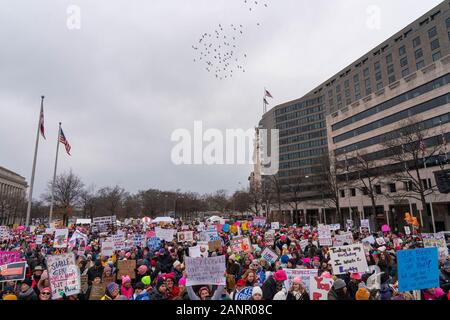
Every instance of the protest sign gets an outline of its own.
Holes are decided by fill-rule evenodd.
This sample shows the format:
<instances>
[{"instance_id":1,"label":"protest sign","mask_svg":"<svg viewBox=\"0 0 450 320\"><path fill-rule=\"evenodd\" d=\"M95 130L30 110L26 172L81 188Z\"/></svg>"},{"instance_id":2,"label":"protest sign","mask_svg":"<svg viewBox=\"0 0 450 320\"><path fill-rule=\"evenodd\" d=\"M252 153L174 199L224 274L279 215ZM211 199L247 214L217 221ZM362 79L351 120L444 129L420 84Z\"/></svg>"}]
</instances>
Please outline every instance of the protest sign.
<instances>
[{"instance_id":1,"label":"protest sign","mask_svg":"<svg viewBox=\"0 0 450 320\"><path fill-rule=\"evenodd\" d=\"M352 245L335 247L331 247L329 252L330 254L330 260L332 264L333 270L333 274L337 275L338 274L353 273L357 272L364 273L368 267L364 249L362 244L354 244Z\"/></svg>"},{"instance_id":2,"label":"protest sign","mask_svg":"<svg viewBox=\"0 0 450 320\"><path fill-rule=\"evenodd\" d=\"M114 250L121 250L125 249L125 238L123 234L117 234L112 236L112 240L114 248Z\"/></svg>"},{"instance_id":3,"label":"protest sign","mask_svg":"<svg viewBox=\"0 0 450 320\"><path fill-rule=\"evenodd\" d=\"M133 245L137 247L144 247L146 243L145 242L145 237L141 234L134 234L133 239Z\"/></svg>"},{"instance_id":4,"label":"protest sign","mask_svg":"<svg viewBox=\"0 0 450 320\"><path fill-rule=\"evenodd\" d=\"M53 235L55 233L56 229L54 228L46 228L45 230L45 234Z\"/></svg>"},{"instance_id":5,"label":"protest sign","mask_svg":"<svg viewBox=\"0 0 450 320\"><path fill-rule=\"evenodd\" d=\"M425 248L432 247L436 247L438 248L439 260L444 262L447 258L448 252L448 250L444 234L440 233L422 233L422 238L423 244Z\"/></svg>"},{"instance_id":6,"label":"protest sign","mask_svg":"<svg viewBox=\"0 0 450 320\"><path fill-rule=\"evenodd\" d=\"M221 240L216 240L212 241L209 241L208 243L208 247L209 251L213 252L221 248L222 247L222 243Z\"/></svg>"},{"instance_id":7,"label":"protest sign","mask_svg":"<svg viewBox=\"0 0 450 320\"><path fill-rule=\"evenodd\" d=\"M349 219L347 219L346 222L346 229L349 230L353 228L354 224L353 220Z\"/></svg>"},{"instance_id":8,"label":"protest sign","mask_svg":"<svg viewBox=\"0 0 450 320\"><path fill-rule=\"evenodd\" d=\"M266 222L266 218L260 217L255 217L252 222L252 225L255 226L265 226Z\"/></svg>"},{"instance_id":9,"label":"protest sign","mask_svg":"<svg viewBox=\"0 0 450 320\"><path fill-rule=\"evenodd\" d=\"M107 232L114 228L116 224L116 216L105 216L101 217L97 217L93 218L93 225L94 223L96 227L98 231L99 232Z\"/></svg>"},{"instance_id":10,"label":"protest sign","mask_svg":"<svg viewBox=\"0 0 450 320\"><path fill-rule=\"evenodd\" d=\"M300 242L300 246L302 250L303 251L304 251L309 242L308 241L306 238L305 240L301 240Z\"/></svg>"},{"instance_id":11,"label":"protest sign","mask_svg":"<svg viewBox=\"0 0 450 320\"><path fill-rule=\"evenodd\" d=\"M352 233L342 233L344 234L335 235L335 240L334 238L333 246L342 246L346 245L353 244L353 237Z\"/></svg>"},{"instance_id":12,"label":"protest sign","mask_svg":"<svg viewBox=\"0 0 450 320\"><path fill-rule=\"evenodd\" d=\"M192 242L194 240L193 237L193 231L184 231L182 232L178 232L177 235L177 241L180 242Z\"/></svg>"},{"instance_id":13,"label":"protest sign","mask_svg":"<svg viewBox=\"0 0 450 320\"><path fill-rule=\"evenodd\" d=\"M204 223L202 222L201 221L197 227L197 231L200 232L204 231L205 229L206 228Z\"/></svg>"},{"instance_id":14,"label":"protest sign","mask_svg":"<svg viewBox=\"0 0 450 320\"><path fill-rule=\"evenodd\" d=\"M106 287L105 284L93 284L91 287L91 291L89 296L89 300L99 300L104 296L106 291Z\"/></svg>"},{"instance_id":15,"label":"protest sign","mask_svg":"<svg viewBox=\"0 0 450 320\"><path fill-rule=\"evenodd\" d=\"M136 275L135 273L136 265L136 260L119 260L118 263L118 268L117 279L121 279L122 276L127 275L132 279L135 279Z\"/></svg>"},{"instance_id":16,"label":"protest sign","mask_svg":"<svg viewBox=\"0 0 450 320\"><path fill-rule=\"evenodd\" d=\"M327 278L315 276L311 278L310 283L310 299L313 300L328 300L328 292L330 291L334 281L332 278Z\"/></svg>"},{"instance_id":17,"label":"protest sign","mask_svg":"<svg viewBox=\"0 0 450 320\"><path fill-rule=\"evenodd\" d=\"M101 255L104 256L110 257L114 255L114 243L111 241L103 241L101 245Z\"/></svg>"},{"instance_id":18,"label":"protest sign","mask_svg":"<svg viewBox=\"0 0 450 320\"><path fill-rule=\"evenodd\" d=\"M0 251L0 265L3 265L20 261L20 252L18 251Z\"/></svg>"},{"instance_id":19,"label":"protest sign","mask_svg":"<svg viewBox=\"0 0 450 320\"><path fill-rule=\"evenodd\" d=\"M56 248L66 248L68 243L68 229L56 229L55 232L54 242L53 247Z\"/></svg>"},{"instance_id":20,"label":"protest sign","mask_svg":"<svg viewBox=\"0 0 450 320\"><path fill-rule=\"evenodd\" d=\"M43 235L37 235L36 238L36 243L37 245L41 245L43 241Z\"/></svg>"},{"instance_id":21,"label":"protest sign","mask_svg":"<svg viewBox=\"0 0 450 320\"><path fill-rule=\"evenodd\" d=\"M246 287L237 292L236 295L235 300L250 300L251 296L252 298L253 287Z\"/></svg>"},{"instance_id":22,"label":"protest sign","mask_svg":"<svg viewBox=\"0 0 450 320\"><path fill-rule=\"evenodd\" d=\"M11 281L20 281L25 279L27 265L26 261L22 261L18 262L15 262L2 265L0 265L0 282Z\"/></svg>"},{"instance_id":23,"label":"protest sign","mask_svg":"<svg viewBox=\"0 0 450 320\"><path fill-rule=\"evenodd\" d=\"M367 237L363 239L362 238L362 243L366 243L375 244L376 241L373 235Z\"/></svg>"},{"instance_id":24,"label":"protest sign","mask_svg":"<svg viewBox=\"0 0 450 320\"><path fill-rule=\"evenodd\" d=\"M309 294L310 286L310 280L314 277L318 275L318 270L316 269L285 269L287 277L287 279L284 283L285 288L289 290L289 288L291 288L294 278L298 277L301 278L301 279L306 290Z\"/></svg>"},{"instance_id":25,"label":"protest sign","mask_svg":"<svg viewBox=\"0 0 450 320\"><path fill-rule=\"evenodd\" d=\"M360 223L361 223L361 232L370 232L370 223L369 219L362 219Z\"/></svg>"},{"instance_id":26,"label":"protest sign","mask_svg":"<svg viewBox=\"0 0 450 320\"><path fill-rule=\"evenodd\" d=\"M319 224L318 227L318 232L319 244L322 246L330 246L332 245L332 241L330 229L325 225L321 224Z\"/></svg>"},{"instance_id":27,"label":"protest sign","mask_svg":"<svg viewBox=\"0 0 450 320\"><path fill-rule=\"evenodd\" d=\"M272 250L270 248L266 247L262 252L260 256L270 264L275 263L278 259L279 258L277 254Z\"/></svg>"},{"instance_id":28,"label":"protest sign","mask_svg":"<svg viewBox=\"0 0 450 320\"><path fill-rule=\"evenodd\" d=\"M68 244L70 247L74 247L76 246L78 241L85 240L83 241L87 242L88 238L86 234L84 234L80 231L79 230L75 230L75 231L72 235L69 241L68 240Z\"/></svg>"},{"instance_id":29,"label":"protest sign","mask_svg":"<svg viewBox=\"0 0 450 320\"><path fill-rule=\"evenodd\" d=\"M247 253L252 252L252 248L250 239L247 237L235 237L237 238L233 238L230 242L230 245L233 252L237 253L241 252L245 252Z\"/></svg>"},{"instance_id":30,"label":"protest sign","mask_svg":"<svg viewBox=\"0 0 450 320\"><path fill-rule=\"evenodd\" d=\"M319 238L319 242L320 246L332 246L333 244L332 238L330 237L328 238Z\"/></svg>"},{"instance_id":31,"label":"protest sign","mask_svg":"<svg viewBox=\"0 0 450 320\"><path fill-rule=\"evenodd\" d=\"M196 247L189 247L189 256L192 257L208 257L209 253L208 254L209 247L208 242L198 242Z\"/></svg>"},{"instance_id":32,"label":"protest sign","mask_svg":"<svg viewBox=\"0 0 450 320\"><path fill-rule=\"evenodd\" d=\"M386 243L384 238L382 237L378 237L380 238L376 238L376 243L381 246L385 245Z\"/></svg>"},{"instance_id":33,"label":"protest sign","mask_svg":"<svg viewBox=\"0 0 450 320\"><path fill-rule=\"evenodd\" d=\"M160 249L161 245L161 242L159 238L157 237L153 237L149 239L147 245L150 250L156 250Z\"/></svg>"},{"instance_id":34,"label":"protest sign","mask_svg":"<svg viewBox=\"0 0 450 320\"><path fill-rule=\"evenodd\" d=\"M405 233L406 235L410 235L411 234L411 230L409 226L404 226Z\"/></svg>"},{"instance_id":35,"label":"protest sign","mask_svg":"<svg viewBox=\"0 0 450 320\"><path fill-rule=\"evenodd\" d=\"M81 285L79 269L75 263L75 257L73 253L64 253L66 254L54 255L47 255L47 267L50 286L52 293L52 299L56 300L64 296L71 296L80 293L81 289Z\"/></svg>"},{"instance_id":36,"label":"protest sign","mask_svg":"<svg viewBox=\"0 0 450 320\"><path fill-rule=\"evenodd\" d=\"M264 238L266 242L267 245L272 245L274 244L275 236L275 232L274 230L270 230L266 232L265 233Z\"/></svg>"},{"instance_id":37,"label":"protest sign","mask_svg":"<svg viewBox=\"0 0 450 320\"><path fill-rule=\"evenodd\" d=\"M413 249L397 251L398 265L398 277L399 291L402 292L432 288L438 288L439 286L438 248L434 247L433 248Z\"/></svg>"},{"instance_id":38,"label":"protest sign","mask_svg":"<svg viewBox=\"0 0 450 320\"><path fill-rule=\"evenodd\" d=\"M7 226L0 226L0 239L3 240L8 239L10 238L10 234L9 229Z\"/></svg>"},{"instance_id":39,"label":"protest sign","mask_svg":"<svg viewBox=\"0 0 450 320\"><path fill-rule=\"evenodd\" d=\"M156 227L155 229L156 237L160 238L162 240L166 240L164 241L170 242L174 240L174 234L176 233L176 229L164 229L160 227Z\"/></svg>"},{"instance_id":40,"label":"protest sign","mask_svg":"<svg viewBox=\"0 0 450 320\"><path fill-rule=\"evenodd\" d=\"M218 256L214 257L202 257L198 258L186 257L185 260L185 268L187 274L186 281L186 286L201 285L225 285L225 256Z\"/></svg>"},{"instance_id":41,"label":"protest sign","mask_svg":"<svg viewBox=\"0 0 450 320\"><path fill-rule=\"evenodd\" d=\"M80 276L80 287L81 293L85 294L87 291L89 287L88 282L88 275L86 274Z\"/></svg>"},{"instance_id":42,"label":"protest sign","mask_svg":"<svg viewBox=\"0 0 450 320\"><path fill-rule=\"evenodd\" d=\"M187 225L182 225L181 228L181 230L189 230L189 226Z\"/></svg>"},{"instance_id":43,"label":"protest sign","mask_svg":"<svg viewBox=\"0 0 450 320\"><path fill-rule=\"evenodd\" d=\"M276 230L280 229L279 222L272 222L271 224L271 228L272 230Z\"/></svg>"}]
</instances>

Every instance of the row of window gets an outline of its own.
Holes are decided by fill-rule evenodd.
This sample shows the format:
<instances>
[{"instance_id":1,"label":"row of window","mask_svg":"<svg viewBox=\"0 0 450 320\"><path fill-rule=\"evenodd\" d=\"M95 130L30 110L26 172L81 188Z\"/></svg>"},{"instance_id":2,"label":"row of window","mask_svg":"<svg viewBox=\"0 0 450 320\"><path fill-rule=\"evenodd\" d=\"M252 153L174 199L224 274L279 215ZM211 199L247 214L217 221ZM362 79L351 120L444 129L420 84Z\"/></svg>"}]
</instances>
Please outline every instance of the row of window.
<instances>
[{"instance_id":1,"label":"row of window","mask_svg":"<svg viewBox=\"0 0 450 320\"><path fill-rule=\"evenodd\" d=\"M325 130L321 130L319 131L311 132L299 135L281 139L279 141L280 146L307 140L309 140L321 137L326 137L327 135L327 131Z\"/></svg>"},{"instance_id":2,"label":"row of window","mask_svg":"<svg viewBox=\"0 0 450 320\"><path fill-rule=\"evenodd\" d=\"M290 112L305 108L306 107L312 106L323 103L323 97L321 96L319 97L307 100L304 101L299 103L288 106L275 110L275 116L278 116L288 112Z\"/></svg>"},{"instance_id":3,"label":"row of window","mask_svg":"<svg viewBox=\"0 0 450 320\"><path fill-rule=\"evenodd\" d=\"M315 140L311 141L292 145L283 147L280 148L280 153L290 152L293 151L306 149L315 147L327 145L327 139L318 139L320 140Z\"/></svg>"},{"instance_id":4,"label":"row of window","mask_svg":"<svg viewBox=\"0 0 450 320\"><path fill-rule=\"evenodd\" d=\"M318 149L313 149L297 152L286 154L280 156L280 162L283 161L301 158L312 157L322 155L326 152L327 148L316 148Z\"/></svg>"},{"instance_id":5,"label":"row of window","mask_svg":"<svg viewBox=\"0 0 450 320\"><path fill-rule=\"evenodd\" d=\"M279 137L283 137L302 133L306 131L310 131L318 129L325 128L326 126L324 121L322 121L317 123L305 126L294 128L284 130L280 130Z\"/></svg>"},{"instance_id":6,"label":"row of window","mask_svg":"<svg viewBox=\"0 0 450 320\"><path fill-rule=\"evenodd\" d=\"M313 115L309 116L299 119L294 120L280 124L276 124L276 128L280 130L288 128L295 127L299 125L303 125L303 124L315 122L321 120L325 117L323 113Z\"/></svg>"},{"instance_id":7,"label":"row of window","mask_svg":"<svg viewBox=\"0 0 450 320\"><path fill-rule=\"evenodd\" d=\"M398 105L409 100L417 97L450 83L450 73L434 80L409 91L395 97L382 103L370 108L332 125L332 131L335 131L346 126L381 112Z\"/></svg>"},{"instance_id":8,"label":"row of window","mask_svg":"<svg viewBox=\"0 0 450 320\"><path fill-rule=\"evenodd\" d=\"M324 110L324 106L322 105L321 105L314 107L310 108L300 111L286 115L278 117L275 118L276 123L282 122L284 121L302 117L308 115L315 113L320 112Z\"/></svg>"},{"instance_id":9,"label":"row of window","mask_svg":"<svg viewBox=\"0 0 450 320\"><path fill-rule=\"evenodd\" d=\"M401 132L407 131L410 126L409 126L382 134L368 139L351 144L344 147L338 148L335 150L335 154L339 155L365 148L374 145L379 144L385 141L398 138L401 136ZM450 122L450 112L418 123L416 124L425 130Z\"/></svg>"},{"instance_id":10,"label":"row of window","mask_svg":"<svg viewBox=\"0 0 450 320\"><path fill-rule=\"evenodd\" d=\"M399 112L390 116L374 121L368 124L347 132L343 134L337 136L333 138L334 143L346 140L351 138L371 131L402 120L444 105L450 103L450 93L449 93L433 99L410 108Z\"/></svg>"}]
</instances>

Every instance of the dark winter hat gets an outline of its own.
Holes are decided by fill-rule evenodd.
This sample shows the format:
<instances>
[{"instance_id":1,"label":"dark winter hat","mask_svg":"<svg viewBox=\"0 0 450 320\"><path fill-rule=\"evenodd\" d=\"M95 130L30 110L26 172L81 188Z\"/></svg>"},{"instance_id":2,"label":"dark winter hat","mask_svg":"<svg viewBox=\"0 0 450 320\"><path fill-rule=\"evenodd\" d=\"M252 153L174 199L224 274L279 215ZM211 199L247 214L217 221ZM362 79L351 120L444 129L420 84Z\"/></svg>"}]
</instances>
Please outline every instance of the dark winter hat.
<instances>
[{"instance_id":1,"label":"dark winter hat","mask_svg":"<svg viewBox=\"0 0 450 320\"><path fill-rule=\"evenodd\" d=\"M136 283L136 284L134 288L135 290L138 289L143 290L145 289L145 285L141 282L140 282Z\"/></svg>"},{"instance_id":2,"label":"dark winter hat","mask_svg":"<svg viewBox=\"0 0 450 320\"><path fill-rule=\"evenodd\" d=\"M22 282L21 280L21 284L27 284L30 288L32 285L32 279L30 278L25 278Z\"/></svg>"},{"instance_id":3,"label":"dark winter hat","mask_svg":"<svg viewBox=\"0 0 450 320\"><path fill-rule=\"evenodd\" d=\"M346 285L345 281L341 279L338 279L334 282L333 287L337 290L341 289L345 287L346 287Z\"/></svg>"}]
</instances>

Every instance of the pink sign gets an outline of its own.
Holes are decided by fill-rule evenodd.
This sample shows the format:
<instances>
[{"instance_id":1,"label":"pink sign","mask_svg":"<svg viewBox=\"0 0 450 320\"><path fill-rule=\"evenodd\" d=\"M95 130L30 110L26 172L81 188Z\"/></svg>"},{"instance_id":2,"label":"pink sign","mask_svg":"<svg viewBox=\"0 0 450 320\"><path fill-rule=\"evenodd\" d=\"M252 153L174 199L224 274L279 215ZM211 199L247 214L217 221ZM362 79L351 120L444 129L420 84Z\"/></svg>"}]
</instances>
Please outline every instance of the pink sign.
<instances>
[{"instance_id":1,"label":"pink sign","mask_svg":"<svg viewBox=\"0 0 450 320\"><path fill-rule=\"evenodd\" d=\"M149 239L155 237L156 235L155 231L153 231L147 230L146 233L146 238Z\"/></svg>"},{"instance_id":2,"label":"pink sign","mask_svg":"<svg viewBox=\"0 0 450 320\"><path fill-rule=\"evenodd\" d=\"M20 252L4 251L0 251L0 265L4 265L7 264L21 261L20 258Z\"/></svg>"},{"instance_id":3,"label":"pink sign","mask_svg":"<svg viewBox=\"0 0 450 320\"><path fill-rule=\"evenodd\" d=\"M389 226L385 224L386 225L383 225L381 229L383 233L384 232L390 232L391 231Z\"/></svg>"},{"instance_id":4,"label":"pink sign","mask_svg":"<svg viewBox=\"0 0 450 320\"><path fill-rule=\"evenodd\" d=\"M222 231L222 226L224 225L220 224L215 225L217 226L217 231L220 232Z\"/></svg>"}]
</instances>

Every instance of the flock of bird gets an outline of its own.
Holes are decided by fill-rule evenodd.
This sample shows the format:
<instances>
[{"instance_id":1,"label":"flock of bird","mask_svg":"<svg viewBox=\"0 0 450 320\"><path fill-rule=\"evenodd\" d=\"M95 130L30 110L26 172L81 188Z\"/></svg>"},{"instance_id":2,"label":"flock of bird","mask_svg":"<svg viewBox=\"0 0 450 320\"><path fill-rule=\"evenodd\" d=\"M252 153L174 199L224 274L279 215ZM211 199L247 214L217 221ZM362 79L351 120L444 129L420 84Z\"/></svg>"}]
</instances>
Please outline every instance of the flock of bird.
<instances>
[{"instance_id":1,"label":"flock of bird","mask_svg":"<svg viewBox=\"0 0 450 320\"><path fill-rule=\"evenodd\" d=\"M231 78L240 72L246 73L244 66L247 55L242 49L240 45L245 29L242 24L219 24L213 32L206 32L202 34L198 40L192 47L196 55L193 61L202 65L206 71L214 75L216 79L221 80ZM268 5L259 1L243 0L244 4L248 7L249 11L253 11L258 6L268 7ZM258 21L257 26L261 25Z\"/></svg>"}]
</instances>

